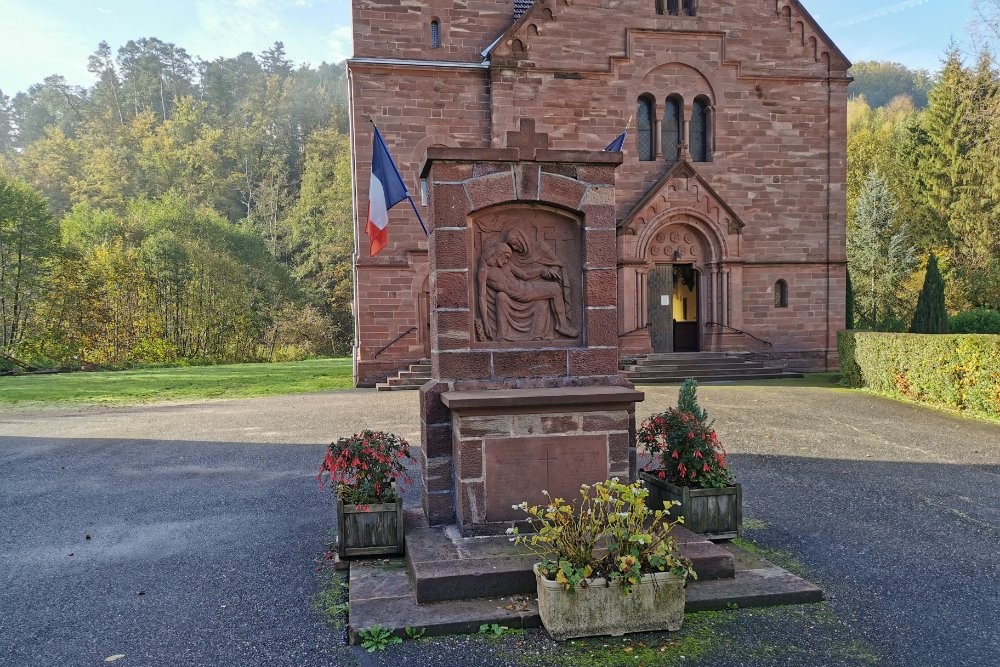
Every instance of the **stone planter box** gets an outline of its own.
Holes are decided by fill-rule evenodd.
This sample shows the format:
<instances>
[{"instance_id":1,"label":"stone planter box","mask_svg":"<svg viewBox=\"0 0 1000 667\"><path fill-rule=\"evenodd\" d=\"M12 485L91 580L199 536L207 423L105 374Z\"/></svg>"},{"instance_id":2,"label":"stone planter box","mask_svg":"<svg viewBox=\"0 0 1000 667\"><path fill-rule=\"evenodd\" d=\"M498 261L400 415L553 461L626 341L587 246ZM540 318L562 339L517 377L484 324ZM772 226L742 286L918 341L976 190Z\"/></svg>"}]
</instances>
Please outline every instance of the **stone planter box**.
<instances>
[{"instance_id":1,"label":"stone planter box","mask_svg":"<svg viewBox=\"0 0 1000 667\"><path fill-rule=\"evenodd\" d=\"M640 478L645 482L650 492L646 504L652 509L662 509L665 502L679 501L681 506L672 508L671 516L684 516L684 527L695 533L701 534L711 539L732 539L742 534L742 492L740 484L721 489L706 489L679 487L657 477L654 473L640 472Z\"/></svg>"},{"instance_id":2,"label":"stone planter box","mask_svg":"<svg viewBox=\"0 0 1000 667\"><path fill-rule=\"evenodd\" d=\"M394 503L375 504L359 506L352 504L345 504L338 496L337 501L338 540L338 553L341 558L389 554L400 554L404 553L403 505L401 497Z\"/></svg>"},{"instance_id":3,"label":"stone planter box","mask_svg":"<svg viewBox=\"0 0 1000 667\"><path fill-rule=\"evenodd\" d=\"M668 572L644 575L640 584L631 588L630 594L624 594L617 583L609 583L602 579L592 579L588 587L565 591L560 583L546 579L535 564L534 569L537 584L538 608L542 623L552 638L559 641L579 637L604 635L619 636L629 633L680 629L683 619L685 600L684 580Z\"/></svg>"}]
</instances>

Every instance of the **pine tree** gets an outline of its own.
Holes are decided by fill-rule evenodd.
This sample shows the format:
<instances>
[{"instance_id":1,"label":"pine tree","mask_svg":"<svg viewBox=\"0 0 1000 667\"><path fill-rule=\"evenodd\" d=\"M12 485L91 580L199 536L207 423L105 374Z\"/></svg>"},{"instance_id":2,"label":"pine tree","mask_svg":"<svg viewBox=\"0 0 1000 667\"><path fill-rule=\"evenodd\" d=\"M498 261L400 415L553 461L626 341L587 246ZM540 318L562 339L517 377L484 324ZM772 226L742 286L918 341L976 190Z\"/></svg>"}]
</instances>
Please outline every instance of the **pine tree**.
<instances>
[{"instance_id":1,"label":"pine tree","mask_svg":"<svg viewBox=\"0 0 1000 667\"><path fill-rule=\"evenodd\" d=\"M910 328L910 333L922 333L935 334L948 332L948 319L945 306L944 283L939 270L936 255L931 253L928 260L926 274L924 282Z\"/></svg>"},{"instance_id":2,"label":"pine tree","mask_svg":"<svg viewBox=\"0 0 1000 667\"><path fill-rule=\"evenodd\" d=\"M934 241L940 242L948 238L948 223L953 205L957 198L966 157L970 147L969 129L963 120L969 108L970 72L963 66L957 46L952 46L948 53L937 84L931 92L928 107L922 116L922 128L927 141L917 164L924 200L933 229L927 230Z\"/></svg>"},{"instance_id":3,"label":"pine tree","mask_svg":"<svg viewBox=\"0 0 1000 667\"><path fill-rule=\"evenodd\" d=\"M849 269L857 287L854 296L859 322L863 327L878 329L902 329L906 325L897 323L903 303L900 294L903 282L910 276L916 266L915 249L910 242L907 227L896 222L897 204L884 179L876 172L871 172L859 197L856 212L856 223L849 232L847 243Z\"/></svg>"}]
</instances>

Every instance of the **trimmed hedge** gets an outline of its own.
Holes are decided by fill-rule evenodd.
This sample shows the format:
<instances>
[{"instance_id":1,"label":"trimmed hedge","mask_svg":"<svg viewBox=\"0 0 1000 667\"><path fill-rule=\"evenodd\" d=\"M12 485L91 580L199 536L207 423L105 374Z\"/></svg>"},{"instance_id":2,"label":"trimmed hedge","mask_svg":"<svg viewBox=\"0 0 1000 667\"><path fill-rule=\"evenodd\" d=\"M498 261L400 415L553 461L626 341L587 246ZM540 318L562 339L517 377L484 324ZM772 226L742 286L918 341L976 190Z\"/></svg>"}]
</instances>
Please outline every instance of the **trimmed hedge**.
<instances>
[{"instance_id":1,"label":"trimmed hedge","mask_svg":"<svg viewBox=\"0 0 1000 667\"><path fill-rule=\"evenodd\" d=\"M849 386L869 388L880 393L1000 418L1000 335L972 334L899 334L848 330L837 333L843 383Z\"/></svg>"}]
</instances>

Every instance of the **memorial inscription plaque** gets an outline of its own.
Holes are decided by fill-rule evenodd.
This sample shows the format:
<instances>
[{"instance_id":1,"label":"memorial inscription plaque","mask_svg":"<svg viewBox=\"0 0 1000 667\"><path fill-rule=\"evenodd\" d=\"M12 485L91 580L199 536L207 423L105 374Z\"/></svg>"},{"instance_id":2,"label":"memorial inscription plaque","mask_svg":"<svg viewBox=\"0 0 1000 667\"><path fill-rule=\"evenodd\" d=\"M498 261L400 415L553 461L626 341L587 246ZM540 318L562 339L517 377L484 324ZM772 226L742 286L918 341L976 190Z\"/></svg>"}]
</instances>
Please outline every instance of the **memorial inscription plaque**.
<instances>
[{"instance_id":1,"label":"memorial inscription plaque","mask_svg":"<svg viewBox=\"0 0 1000 667\"><path fill-rule=\"evenodd\" d=\"M525 519L527 515L511 507L523 501L534 505L548 502L541 490L547 490L553 496L572 501L578 498L580 484L590 484L608 479L608 456L606 435L584 435L577 436L491 439L485 442L486 471L485 475L487 521L494 522Z\"/></svg>"}]
</instances>

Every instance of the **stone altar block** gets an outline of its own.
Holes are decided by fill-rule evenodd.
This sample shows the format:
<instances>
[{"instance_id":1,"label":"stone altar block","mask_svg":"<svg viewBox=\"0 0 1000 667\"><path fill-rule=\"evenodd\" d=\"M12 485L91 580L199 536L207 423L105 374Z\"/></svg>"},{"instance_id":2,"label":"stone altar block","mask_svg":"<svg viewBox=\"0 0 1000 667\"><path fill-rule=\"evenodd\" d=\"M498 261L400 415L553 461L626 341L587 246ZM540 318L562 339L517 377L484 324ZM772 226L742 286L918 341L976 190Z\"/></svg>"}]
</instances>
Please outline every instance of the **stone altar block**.
<instances>
[{"instance_id":1,"label":"stone altar block","mask_svg":"<svg viewBox=\"0 0 1000 667\"><path fill-rule=\"evenodd\" d=\"M430 196L429 282L430 286L432 380L421 389L424 509L431 524L458 522L465 533L497 533L524 516L510 506L523 501L542 502L542 490L571 499L581 485L616 476L627 479L635 427L634 405L644 397L618 374L617 267L614 188L615 169L621 162L621 153L550 150L547 135L536 133L532 120L522 120L520 132L508 132L506 148L482 149L429 148L422 171Z\"/></svg>"}]
</instances>

